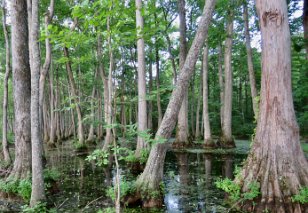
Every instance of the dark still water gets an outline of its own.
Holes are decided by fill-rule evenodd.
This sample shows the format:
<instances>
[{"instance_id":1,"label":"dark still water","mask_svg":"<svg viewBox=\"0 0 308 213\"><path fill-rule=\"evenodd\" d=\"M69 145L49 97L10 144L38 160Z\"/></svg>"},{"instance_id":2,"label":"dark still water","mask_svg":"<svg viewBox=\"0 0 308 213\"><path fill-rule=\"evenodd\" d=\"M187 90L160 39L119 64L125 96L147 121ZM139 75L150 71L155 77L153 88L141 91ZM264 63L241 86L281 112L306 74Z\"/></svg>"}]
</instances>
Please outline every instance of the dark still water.
<instances>
[{"instance_id":1,"label":"dark still water","mask_svg":"<svg viewBox=\"0 0 308 213\"><path fill-rule=\"evenodd\" d=\"M193 150L182 152L168 151L166 157L164 168L164 188L165 193L164 204L164 208L157 210L149 210L138 208L125 209L124 212L168 212L172 213L205 212L226 212L227 210L223 202L224 196L224 192L216 189L214 182L221 177L228 177L232 178L235 166L240 164L246 156L245 152L238 152L242 145L233 152L226 153L218 150L213 153L204 153L204 150ZM58 190L53 195L49 195L50 202L57 208L57 212L99 212L112 212L113 202L106 195L106 191L114 182L115 168L101 168L90 162L85 161L86 155L81 156L73 153L70 145L62 145L62 147L52 150L48 152L48 167L57 169L61 174L61 179L58 185ZM128 180L134 180L136 177L130 174L130 170L126 165L122 164L120 169L122 178ZM245 146L249 147L249 143L245 142Z\"/></svg>"}]
</instances>

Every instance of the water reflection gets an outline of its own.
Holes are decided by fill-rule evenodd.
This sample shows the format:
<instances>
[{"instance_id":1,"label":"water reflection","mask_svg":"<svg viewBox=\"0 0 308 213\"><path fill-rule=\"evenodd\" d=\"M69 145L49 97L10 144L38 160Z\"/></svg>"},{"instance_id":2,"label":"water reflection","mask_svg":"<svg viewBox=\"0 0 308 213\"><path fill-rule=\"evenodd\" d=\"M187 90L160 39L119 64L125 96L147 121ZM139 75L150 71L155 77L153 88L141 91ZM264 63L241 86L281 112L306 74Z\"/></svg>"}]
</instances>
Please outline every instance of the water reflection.
<instances>
[{"instance_id":1,"label":"water reflection","mask_svg":"<svg viewBox=\"0 0 308 213\"><path fill-rule=\"evenodd\" d=\"M208 213L209 212L226 212L226 208L222 206L224 197L224 193L216 189L214 183L218 177L228 177L232 178L234 166L242 161L243 156L234 156L230 155L177 152L167 151L166 160L164 170L165 196L165 207L162 211L173 213L200 212ZM113 202L105 196L107 188L112 185L115 174L115 169L112 165L105 168L98 167L92 162L85 161L85 156L79 156L71 150L73 148L63 144L59 148L49 151L47 161L49 167L57 168L62 174L60 184L59 182L60 189L59 193L49 197L56 206L60 205L65 201L58 212L96 212L100 209L113 206ZM129 169L122 161L121 169L121 173L126 180L134 180L137 178L131 174ZM91 202L99 197L99 201ZM144 210L136 211L134 212L144 212Z\"/></svg>"}]
</instances>

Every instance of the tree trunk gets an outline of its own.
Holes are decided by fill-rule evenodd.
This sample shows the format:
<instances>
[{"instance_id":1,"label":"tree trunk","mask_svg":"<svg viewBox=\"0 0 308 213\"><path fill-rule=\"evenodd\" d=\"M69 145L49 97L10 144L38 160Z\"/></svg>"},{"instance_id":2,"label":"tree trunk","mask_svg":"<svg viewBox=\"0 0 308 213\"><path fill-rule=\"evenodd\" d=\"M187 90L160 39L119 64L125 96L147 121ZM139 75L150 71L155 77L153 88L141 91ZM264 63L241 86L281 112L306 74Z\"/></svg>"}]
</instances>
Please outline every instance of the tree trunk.
<instances>
[{"instance_id":1,"label":"tree trunk","mask_svg":"<svg viewBox=\"0 0 308 213\"><path fill-rule=\"evenodd\" d=\"M139 133L144 132L147 130L147 111L146 94L146 90L145 67L145 51L143 35L143 18L141 12L142 6L142 2L141 0L137 0L135 1L136 7L136 20L137 38L137 42L138 64L138 123L138 131ZM142 150L149 147L145 140L138 133L137 142L137 146L135 154L139 158Z\"/></svg>"},{"instance_id":2,"label":"tree trunk","mask_svg":"<svg viewBox=\"0 0 308 213\"><path fill-rule=\"evenodd\" d=\"M175 147L181 147L185 145L189 142L188 139L188 133L189 135L188 128L188 91L185 91L183 95L184 97L178 117L178 125L176 133L176 140L174 144ZM185 1L186 0L178 0L178 5L180 24L180 52L179 56L180 66L179 65L181 71L182 69L186 59L187 51L186 30Z\"/></svg>"},{"instance_id":3,"label":"tree trunk","mask_svg":"<svg viewBox=\"0 0 308 213\"><path fill-rule=\"evenodd\" d=\"M245 29L246 48L247 54L247 60L249 76L251 90L251 94L253 106L253 109L256 120L257 119L258 113L258 106L257 95L258 95L256 87L255 77L253 65L252 52L250 38L249 26L248 15L247 3L245 1L244 4L244 9L243 14Z\"/></svg>"},{"instance_id":4,"label":"tree trunk","mask_svg":"<svg viewBox=\"0 0 308 213\"><path fill-rule=\"evenodd\" d=\"M195 81L195 73L191 82L191 95L192 93L191 97L190 110L190 121L191 125L190 130L191 128L191 134L192 138L195 137L195 129L194 116L195 100L195 85L194 87Z\"/></svg>"},{"instance_id":5,"label":"tree trunk","mask_svg":"<svg viewBox=\"0 0 308 213\"><path fill-rule=\"evenodd\" d=\"M64 55L68 60L66 63L66 68L68 75L71 93L71 94L73 97L74 104L76 104L76 109L78 121L78 135L79 143L80 145L84 145L84 133L82 121L82 114L80 106L80 104L78 101L76 85L74 79L73 73L72 71L71 64L67 47L64 47Z\"/></svg>"},{"instance_id":6,"label":"tree trunk","mask_svg":"<svg viewBox=\"0 0 308 213\"><path fill-rule=\"evenodd\" d=\"M107 30L109 33L108 39L109 57L110 62L109 67L109 72L107 80L105 77L105 82L104 86L107 90L106 94L108 94L106 103L107 105L105 109L107 111L105 112L106 118L106 123L108 127L107 126L106 131L105 142L103 148L104 150L108 150L113 140L112 129L111 127L112 123L112 97L113 87L112 76L114 63L112 47L111 40L110 21L110 17L108 17L107 20Z\"/></svg>"},{"instance_id":7,"label":"tree trunk","mask_svg":"<svg viewBox=\"0 0 308 213\"><path fill-rule=\"evenodd\" d=\"M94 77L93 81L93 85L91 97L91 116L90 114L91 118L91 122L89 131L88 135L87 142L91 142L90 143L94 141L95 140L94 133L94 128L95 116L94 103L96 91L96 84L95 82L98 77L98 69L95 69Z\"/></svg>"},{"instance_id":8,"label":"tree trunk","mask_svg":"<svg viewBox=\"0 0 308 213\"><path fill-rule=\"evenodd\" d=\"M158 129L162 121L162 117L163 117L161 105L160 90L160 68L159 57L159 53L158 44L155 45L156 62L156 79L157 95L157 101L158 117ZM156 41L157 43L157 40Z\"/></svg>"},{"instance_id":9,"label":"tree trunk","mask_svg":"<svg viewBox=\"0 0 308 213\"><path fill-rule=\"evenodd\" d=\"M232 135L232 99L233 91L232 87L233 83L232 76L232 66L231 62L232 52L232 48L233 38L232 40L233 32L233 18L234 14L233 9L230 9L228 14L227 27L227 37L225 43L225 52L224 59L225 71L224 94L224 109L223 118L222 135L220 139L220 142L222 146L226 148L230 148L235 147L235 144Z\"/></svg>"},{"instance_id":10,"label":"tree trunk","mask_svg":"<svg viewBox=\"0 0 308 213\"><path fill-rule=\"evenodd\" d=\"M5 69L6 69L4 79L4 86L3 105L3 109L2 138L2 146L4 158L4 162L8 165L11 164L11 157L10 157L8 144L7 137L8 129L7 131L8 123L7 113L8 111L8 83L10 72L10 54L9 35L6 24L6 1L3 1L2 5L3 19L3 29L5 41L6 58L6 62Z\"/></svg>"},{"instance_id":11,"label":"tree trunk","mask_svg":"<svg viewBox=\"0 0 308 213\"><path fill-rule=\"evenodd\" d=\"M40 60L39 37L39 7L38 0L32 0L32 19L30 23L31 27L30 38L30 47L32 51L32 56L30 60L31 70L31 139L32 153L36 153L32 155L32 187L30 204L32 208L33 207L40 202L42 202L46 199L45 192L45 188L43 176L43 164L42 160L43 152L43 147L40 128L39 105L39 94Z\"/></svg>"},{"instance_id":12,"label":"tree trunk","mask_svg":"<svg viewBox=\"0 0 308 213\"><path fill-rule=\"evenodd\" d=\"M197 140L200 139L201 135L200 132L200 113L201 103L201 99L203 96L202 91L203 91L202 87L203 81L202 83L203 79L203 67L200 69L202 69L200 75L200 82L198 96L197 102L196 117L196 124L195 137Z\"/></svg>"},{"instance_id":13,"label":"tree trunk","mask_svg":"<svg viewBox=\"0 0 308 213\"><path fill-rule=\"evenodd\" d=\"M203 104L204 124L204 146L207 147L212 147L216 145L212 139L209 119L208 102L208 58L208 54L209 50L207 41L206 40L203 55L203 79Z\"/></svg>"},{"instance_id":14,"label":"tree trunk","mask_svg":"<svg viewBox=\"0 0 308 213\"><path fill-rule=\"evenodd\" d=\"M259 17L262 37L262 71L260 112L258 118L257 130L253 145L247 160L242 171L241 176L237 181L241 187L241 192L245 192L249 191L249 184L253 181L259 181L261 194L257 199L246 203L242 208L245 210L257 212L269 211L273 213L294 213L307 212L307 205L305 210L301 203L291 201L292 196L299 193L300 187L307 187L308 183L308 164L300 145L299 130L296 120L293 104L291 80L291 44L286 1L282 0L265 1L257 0L256 4Z\"/></svg>"},{"instance_id":15,"label":"tree trunk","mask_svg":"<svg viewBox=\"0 0 308 213\"><path fill-rule=\"evenodd\" d=\"M53 145L55 142L56 131L55 124L55 113L54 111L56 106L55 103L54 99L53 78L53 70L51 65L51 69L49 73L49 77L50 91L50 104L50 130L49 144Z\"/></svg>"},{"instance_id":16,"label":"tree trunk","mask_svg":"<svg viewBox=\"0 0 308 213\"><path fill-rule=\"evenodd\" d=\"M12 57L13 85L15 120L14 132L15 138L15 159L13 168L8 179L13 178L25 178L31 170L31 130L30 109L31 87L29 55L28 25L27 6L27 0L22 0L20 1L12 1L11 6L12 46Z\"/></svg>"},{"instance_id":17,"label":"tree trunk","mask_svg":"<svg viewBox=\"0 0 308 213\"><path fill-rule=\"evenodd\" d=\"M224 80L222 64L222 58L223 58L221 45L219 45L218 48L218 71L219 79L220 97L220 120L221 128L223 128L224 112Z\"/></svg>"},{"instance_id":18,"label":"tree trunk","mask_svg":"<svg viewBox=\"0 0 308 213\"><path fill-rule=\"evenodd\" d=\"M179 76L176 87L173 91L165 114L162 122L156 134L155 138L156 140L169 139L174 128L180 108L180 104L183 100L183 95L188 88L189 80L193 74L195 64L198 58L199 53L207 33L210 22L215 5L215 0L207 0L205 6L203 14L200 20L198 29L184 65ZM138 191L140 195L146 193L146 199L143 205L151 207L161 206L162 200L158 198L154 198L149 195L149 192L156 192L160 190L159 186L163 177L163 167L166 151L166 145L159 143L155 143L152 147L144 172L139 176L136 183Z\"/></svg>"},{"instance_id":19,"label":"tree trunk","mask_svg":"<svg viewBox=\"0 0 308 213\"><path fill-rule=\"evenodd\" d=\"M43 120L43 109L45 81L46 77L50 67L52 56L52 50L49 38L48 35L49 37L48 27L52 20L54 13L54 0L50 0L49 10L46 12L45 17L45 32L46 36L45 41L46 52L45 61L40 74L39 85L39 107L40 113L39 113L41 125L42 127L44 124L44 122L48 122Z\"/></svg>"},{"instance_id":20,"label":"tree trunk","mask_svg":"<svg viewBox=\"0 0 308 213\"><path fill-rule=\"evenodd\" d=\"M149 128L151 132L153 128L153 118L152 114L153 108L153 103L151 99L148 102L148 120L147 124L148 130ZM153 83L152 66L152 62L150 62L149 67L149 94L151 95L153 91Z\"/></svg>"}]
</instances>

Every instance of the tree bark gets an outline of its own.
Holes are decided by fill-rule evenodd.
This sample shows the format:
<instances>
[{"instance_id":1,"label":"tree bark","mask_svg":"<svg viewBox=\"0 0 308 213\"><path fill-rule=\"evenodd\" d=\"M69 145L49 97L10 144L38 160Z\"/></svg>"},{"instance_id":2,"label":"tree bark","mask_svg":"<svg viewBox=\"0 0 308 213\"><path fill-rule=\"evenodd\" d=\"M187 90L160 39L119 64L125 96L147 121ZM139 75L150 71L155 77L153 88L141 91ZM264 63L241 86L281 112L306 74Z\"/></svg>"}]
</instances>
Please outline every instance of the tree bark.
<instances>
[{"instance_id":1,"label":"tree bark","mask_svg":"<svg viewBox=\"0 0 308 213\"><path fill-rule=\"evenodd\" d=\"M109 57L109 72L107 80L105 77L105 82L104 86L107 90L106 94L108 94L107 99L107 105L105 109L106 110L108 110L105 112L106 118L106 123L108 127L107 126L106 131L105 142L103 148L105 150L109 150L109 146L110 146L113 140L112 129L111 127L113 118L112 115L112 101L113 85L112 78L114 62L112 47L111 40L110 21L110 17L108 17L107 20L107 30L109 33L108 39Z\"/></svg>"},{"instance_id":2,"label":"tree bark","mask_svg":"<svg viewBox=\"0 0 308 213\"><path fill-rule=\"evenodd\" d=\"M6 1L3 1L2 6L3 20L2 18L3 24L3 29L5 41L6 59L5 69L4 84L3 105L3 113L2 134L2 145L4 160L5 164L9 165L12 162L9 152L7 137L8 129L7 131L8 123L8 118L7 114L8 110L8 84L9 76L11 71L10 70L10 47L9 42L10 42L9 38L9 34L7 29L6 20L7 11L6 8Z\"/></svg>"},{"instance_id":3,"label":"tree bark","mask_svg":"<svg viewBox=\"0 0 308 213\"><path fill-rule=\"evenodd\" d=\"M220 142L222 146L226 148L230 148L235 147L235 144L232 135L232 99L233 91L232 84L233 86L232 71L232 67L231 60L232 56L233 30L233 18L234 14L233 9L230 9L228 14L227 27L227 37L225 43L225 50L224 59L225 71L224 94L224 109L223 118L222 135L220 139Z\"/></svg>"},{"instance_id":4,"label":"tree bark","mask_svg":"<svg viewBox=\"0 0 308 213\"><path fill-rule=\"evenodd\" d=\"M221 128L223 127L224 113L224 80L222 64L222 59L223 57L221 45L219 45L218 48L218 71L219 79L220 97L220 120Z\"/></svg>"},{"instance_id":5,"label":"tree bark","mask_svg":"<svg viewBox=\"0 0 308 213\"><path fill-rule=\"evenodd\" d=\"M200 78L200 82L198 96L197 102L196 117L196 124L195 137L197 140L200 139L201 136L200 131L200 113L201 103L201 99L203 96L203 87L202 89L203 81L202 83L203 79L203 66L201 69Z\"/></svg>"},{"instance_id":6,"label":"tree bark","mask_svg":"<svg viewBox=\"0 0 308 213\"><path fill-rule=\"evenodd\" d=\"M148 102L148 117L147 128L151 130L152 132L153 126L153 118L152 114L153 108L153 103L151 99ZM153 83L152 66L152 62L150 62L149 67L149 93L151 96L153 89Z\"/></svg>"},{"instance_id":7,"label":"tree bark","mask_svg":"<svg viewBox=\"0 0 308 213\"><path fill-rule=\"evenodd\" d=\"M203 14L200 20L198 29L196 35L182 69L179 76L176 87L173 91L165 114L162 122L156 134L155 139L158 140L165 139L169 139L174 128L176 123L177 118L180 108L180 104L183 100L183 96L184 92L188 89L189 80L193 74L194 68L196 62L201 48L204 42L212 16L213 11L215 6L215 0L207 0L205 6ZM146 166L143 173L139 176L136 183L139 194L152 192L159 191L159 186L162 180L163 176L163 166L165 158L166 150L166 145L159 143L155 143L152 147ZM153 207L162 205L162 200L152 197L147 194L148 196L144 203L145 206Z\"/></svg>"},{"instance_id":8,"label":"tree bark","mask_svg":"<svg viewBox=\"0 0 308 213\"><path fill-rule=\"evenodd\" d=\"M241 185L241 192L245 192L249 191L249 184L253 181L258 181L260 185L261 196L250 202L246 202L242 208L251 212L262 212L265 210L275 213L294 213L307 212L307 207L296 202L291 201L292 196L299 193L300 187L307 187L308 183L308 164L300 145L299 130L296 120L293 104L291 80L291 46L287 7L286 1L282 0L265 1L257 0L256 4L260 22L262 41L262 71L260 112L258 118L257 131L251 151L241 173L241 178L235 180ZM258 205L251 205L255 203Z\"/></svg>"},{"instance_id":9,"label":"tree bark","mask_svg":"<svg viewBox=\"0 0 308 213\"><path fill-rule=\"evenodd\" d=\"M42 160L43 152L43 147L40 128L39 105L39 96L40 60L39 37L39 7L38 0L32 0L32 20L30 22L31 27L30 38L30 45L32 56L30 60L31 72L31 137L32 153L36 153L32 155L32 187L30 205L33 207L40 202L42 202L46 199L45 192L45 188L43 176L43 164Z\"/></svg>"},{"instance_id":10,"label":"tree bark","mask_svg":"<svg viewBox=\"0 0 308 213\"><path fill-rule=\"evenodd\" d=\"M14 128L15 142L15 159L13 167L8 179L13 178L19 179L20 178L26 178L31 169L31 129L30 110L31 86L29 56L28 24L27 7L27 0L22 0L20 1L12 1L11 6L12 46L12 60L13 82L14 108L15 116L15 124Z\"/></svg>"},{"instance_id":11,"label":"tree bark","mask_svg":"<svg viewBox=\"0 0 308 213\"><path fill-rule=\"evenodd\" d=\"M249 76L251 91L252 102L253 104L253 109L256 120L257 119L258 113L258 106L257 95L258 95L256 87L255 76L253 64L252 52L251 45L249 28L248 13L247 3L245 1L243 5L244 7L243 14L245 29L246 48L247 54L247 60Z\"/></svg>"},{"instance_id":12,"label":"tree bark","mask_svg":"<svg viewBox=\"0 0 308 213\"><path fill-rule=\"evenodd\" d=\"M76 105L76 109L78 121L78 139L80 144L83 145L84 145L84 131L82 121L82 114L80 106L80 104L78 101L76 85L74 79L73 73L72 71L70 59L68 49L67 47L64 47L64 55L68 60L66 63L66 68L69 80L70 88L72 97L75 105Z\"/></svg>"},{"instance_id":13,"label":"tree bark","mask_svg":"<svg viewBox=\"0 0 308 213\"><path fill-rule=\"evenodd\" d=\"M188 123L188 91L185 91L183 95L184 97L178 117L178 125L176 133L176 140L174 144L175 148L177 146L181 147L188 143L188 133L189 135L188 128L189 130ZM179 57L180 69L181 71L184 65L187 53L186 29L186 23L185 0L178 0L178 5L180 24L180 52Z\"/></svg>"},{"instance_id":14,"label":"tree bark","mask_svg":"<svg viewBox=\"0 0 308 213\"><path fill-rule=\"evenodd\" d=\"M142 2L141 0L137 0L135 1L136 7L136 19L137 39L137 43L138 65L138 131L139 133L144 132L147 130L147 111L146 94L146 90L145 67L145 49L143 35L143 27L144 23L143 18L141 12L142 6ZM138 134L137 140L136 157L140 157L140 156L142 149L148 148L148 145L144 139Z\"/></svg>"},{"instance_id":15,"label":"tree bark","mask_svg":"<svg viewBox=\"0 0 308 213\"><path fill-rule=\"evenodd\" d=\"M203 79L203 105L204 125L204 146L207 147L211 147L215 146L214 142L212 139L211 131L210 126L209 116L208 105L208 66L208 54L209 50L207 41L206 40L203 55Z\"/></svg>"},{"instance_id":16,"label":"tree bark","mask_svg":"<svg viewBox=\"0 0 308 213\"><path fill-rule=\"evenodd\" d=\"M50 0L49 10L46 12L45 17L45 34L46 32L45 44L46 50L45 61L42 68L40 75L39 84L39 107L40 113L39 113L41 125L42 127L44 124L44 122L48 122L43 120L43 109L44 95L45 81L48 71L49 71L52 58L52 50L49 37L48 27L51 22L53 18L54 12L54 0Z\"/></svg>"},{"instance_id":17,"label":"tree bark","mask_svg":"<svg viewBox=\"0 0 308 213\"><path fill-rule=\"evenodd\" d=\"M54 98L54 94L53 77L53 70L51 65L51 69L49 73L49 77L50 91L50 129L49 129L50 131L49 136L50 134L49 141L48 145L49 144L53 145L55 142L56 131L55 124L55 113L54 111L56 106Z\"/></svg>"},{"instance_id":18,"label":"tree bark","mask_svg":"<svg viewBox=\"0 0 308 213\"><path fill-rule=\"evenodd\" d=\"M91 142L90 143L94 141L95 140L94 133L94 128L95 116L94 103L96 91L96 84L95 82L98 77L98 69L95 69L94 77L93 81L93 85L91 97L90 103L91 101L91 119L90 123L91 122L88 135L87 142Z\"/></svg>"}]
</instances>

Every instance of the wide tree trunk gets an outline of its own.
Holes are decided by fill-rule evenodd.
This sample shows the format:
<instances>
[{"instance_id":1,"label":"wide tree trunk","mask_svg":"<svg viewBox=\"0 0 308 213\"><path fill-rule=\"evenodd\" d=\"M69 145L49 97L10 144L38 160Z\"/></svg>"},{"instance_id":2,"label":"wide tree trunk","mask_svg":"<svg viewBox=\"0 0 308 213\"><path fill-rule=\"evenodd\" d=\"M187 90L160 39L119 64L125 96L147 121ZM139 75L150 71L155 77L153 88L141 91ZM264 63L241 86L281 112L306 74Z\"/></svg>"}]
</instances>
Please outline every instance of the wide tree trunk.
<instances>
[{"instance_id":1,"label":"wide tree trunk","mask_svg":"<svg viewBox=\"0 0 308 213\"><path fill-rule=\"evenodd\" d=\"M277 0L267 1L257 0L256 4L259 17L262 37L262 71L260 112L258 118L257 130L253 145L240 177L237 181L241 187L241 191L245 192L249 191L249 185L252 181L256 181L260 183L260 187L261 195L252 202L246 202L242 208L249 211L259 212L268 211L274 213L308 212L308 209L296 202L291 201L292 196L299 193L300 187L307 187L308 183L308 164L300 145L299 130L296 120L293 104L291 80L291 48L290 33L288 21L287 5L285 0Z\"/></svg>"},{"instance_id":2,"label":"wide tree trunk","mask_svg":"<svg viewBox=\"0 0 308 213\"><path fill-rule=\"evenodd\" d=\"M245 29L246 50L247 52L247 60L249 76L251 92L252 101L253 105L253 109L256 120L257 119L258 113L258 106L257 95L258 95L256 86L254 69L253 64L252 53L249 28L248 14L248 10L247 5L249 3L244 2L243 6L244 6L243 14Z\"/></svg>"},{"instance_id":3,"label":"wide tree trunk","mask_svg":"<svg viewBox=\"0 0 308 213\"><path fill-rule=\"evenodd\" d=\"M75 82L71 66L68 49L67 47L64 47L64 55L68 60L66 63L66 68L68 76L71 93L73 100L76 105L76 109L78 122L78 137L79 143L80 145L84 145L84 132L82 120L82 114L79 101L78 101L76 85Z\"/></svg>"},{"instance_id":4,"label":"wide tree trunk","mask_svg":"<svg viewBox=\"0 0 308 213\"><path fill-rule=\"evenodd\" d=\"M136 7L136 18L137 40L137 44L138 66L138 123L138 131L139 133L144 132L147 130L147 111L146 94L146 90L145 67L145 49L143 35L142 30L143 32L143 18L141 13L142 7L142 2L141 0L137 0L135 1ZM140 156L142 149L144 149L148 147L148 145L144 139L138 133L137 142L137 147L135 153L138 158Z\"/></svg>"},{"instance_id":5,"label":"wide tree trunk","mask_svg":"<svg viewBox=\"0 0 308 213\"><path fill-rule=\"evenodd\" d=\"M203 79L203 105L204 125L204 146L207 147L212 147L216 145L212 139L209 117L208 102L208 66L208 53L209 51L208 44L206 41L205 44L203 55Z\"/></svg>"},{"instance_id":6,"label":"wide tree trunk","mask_svg":"<svg viewBox=\"0 0 308 213\"><path fill-rule=\"evenodd\" d=\"M43 202L46 198L45 193L45 188L43 176L43 164L42 160L43 152L43 147L41 133L40 128L39 105L39 101L40 65L41 67L40 60L39 37L39 7L38 0L32 0L32 19L29 24L31 25L30 40L30 47L32 51L32 57L30 58L31 72L31 141L32 153L36 153L32 155L32 187L30 204L32 207L39 203L39 202Z\"/></svg>"},{"instance_id":7,"label":"wide tree trunk","mask_svg":"<svg viewBox=\"0 0 308 213\"><path fill-rule=\"evenodd\" d=\"M207 0L205 6L203 14L200 20L198 29L184 65L179 76L176 87L173 91L165 114L162 122L156 134L155 139L158 140L165 140L169 139L174 128L180 108L180 104L183 100L183 94L187 91L190 79L194 72L194 68L201 48L208 31L208 29L215 5L215 0ZM166 144L156 143L152 147L144 172L139 176L136 182L138 194L141 195L141 194L145 195L145 200L144 205L150 207L161 206L162 200L156 197L156 198L151 197L149 192L160 192L160 187L159 187L163 177L163 167L166 151Z\"/></svg>"},{"instance_id":8,"label":"wide tree trunk","mask_svg":"<svg viewBox=\"0 0 308 213\"><path fill-rule=\"evenodd\" d=\"M176 134L176 140L174 144L174 147L182 147L188 143L189 130L188 123L188 91L185 91L183 95L184 97L178 117L178 124ZM181 71L184 65L187 53L186 29L186 19L185 0L178 0L178 5L180 24L180 47L179 62L180 66L179 67Z\"/></svg>"},{"instance_id":9,"label":"wide tree trunk","mask_svg":"<svg viewBox=\"0 0 308 213\"><path fill-rule=\"evenodd\" d=\"M7 137L8 129L7 131L8 123L7 113L8 109L8 83L10 72L10 55L9 34L7 29L6 20L6 14L7 16L6 9L6 1L3 1L2 5L3 19L2 18L3 24L3 29L5 41L6 58L4 82L3 101L3 115L2 120L3 118L2 129L2 145L4 160L5 164L9 165L11 162L11 157L10 157L8 144Z\"/></svg>"},{"instance_id":10,"label":"wide tree trunk","mask_svg":"<svg viewBox=\"0 0 308 213\"><path fill-rule=\"evenodd\" d=\"M11 6L12 46L12 60L13 82L14 105L15 119L14 133L15 137L15 159L13 168L8 178L25 178L31 172L31 129L30 110L31 86L29 56L28 24L27 5L27 0L21 0L19 1L12 1Z\"/></svg>"},{"instance_id":11,"label":"wide tree trunk","mask_svg":"<svg viewBox=\"0 0 308 213\"><path fill-rule=\"evenodd\" d=\"M232 88L233 86L232 71L231 56L232 58L233 29L233 18L234 14L233 9L230 9L228 14L227 27L227 35L225 43L224 66L225 71L224 94L224 101L223 105L224 111L223 116L222 135L220 139L220 142L222 146L226 148L230 148L235 147L234 138L233 140L232 133L232 102L233 90Z\"/></svg>"}]
</instances>

